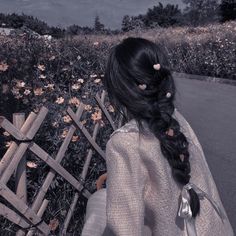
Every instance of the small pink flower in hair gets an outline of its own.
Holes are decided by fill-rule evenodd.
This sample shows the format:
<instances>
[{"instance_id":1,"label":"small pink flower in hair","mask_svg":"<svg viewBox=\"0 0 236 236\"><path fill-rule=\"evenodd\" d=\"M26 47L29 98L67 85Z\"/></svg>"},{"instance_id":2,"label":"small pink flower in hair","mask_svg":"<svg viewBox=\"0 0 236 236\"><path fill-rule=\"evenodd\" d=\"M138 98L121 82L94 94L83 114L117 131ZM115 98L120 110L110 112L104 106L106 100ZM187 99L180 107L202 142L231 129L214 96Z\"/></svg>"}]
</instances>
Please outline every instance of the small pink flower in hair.
<instances>
[{"instance_id":1,"label":"small pink flower in hair","mask_svg":"<svg viewBox=\"0 0 236 236\"><path fill-rule=\"evenodd\" d=\"M166 95L167 98L170 98L171 97L171 93L169 92L167 92Z\"/></svg>"},{"instance_id":2,"label":"small pink flower in hair","mask_svg":"<svg viewBox=\"0 0 236 236\"><path fill-rule=\"evenodd\" d=\"M153 67L155 70L160 70L160 66L161 68L160 64L154 64Z\"/></svg>"},{"instance_id":3,"label":"small pink flower in hair","mask_svg":"<svg viewBox=\"0 0 236 236\"><path fill-rule=\"evenodd\" d=\"M185 156L182 154L179 155L182 162L184 161Z\"/></svg>"},{"instance_id":4,"label":"small pink flower in hair","mask_svg":"<svg viewBox=\"0 0 236 236\"><path fill-rule=\"evenodd\" d=\"M146 84L140 84L138 85L140 89L145 90L147 86Z\"/></svg>"},{"instance_id":5,"label":"small pink flower in hair","mask_svg":"<svg viewBox=\"0 0 236 236\"><path fill-rule=\"evenodd\" d=\"M174 134L174 130L170 128L166 131L166 134L169 136L173 136Z\"/></svg>"}]
</instances>

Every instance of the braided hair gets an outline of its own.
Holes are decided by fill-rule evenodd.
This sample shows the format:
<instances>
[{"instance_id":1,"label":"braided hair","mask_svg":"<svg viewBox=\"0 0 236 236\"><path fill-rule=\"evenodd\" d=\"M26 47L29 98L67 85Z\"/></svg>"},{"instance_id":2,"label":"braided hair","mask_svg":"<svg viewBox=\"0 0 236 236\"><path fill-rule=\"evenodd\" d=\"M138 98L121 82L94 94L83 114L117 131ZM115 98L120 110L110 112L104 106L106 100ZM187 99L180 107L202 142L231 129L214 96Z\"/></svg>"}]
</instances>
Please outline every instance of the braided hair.
<instances>
[{"instance_id":1,"label":"braided hair","mask_svg":"<svg viewBox=\"0 0 236 236\"><path fill-rule=\"evenodd\" d=\"M111 48L106 67L103 83L108 92L109 99L113 106L124 115L125 122L132 118L136 120L142 133L143 130L142 121L145 121L153 134L159 139L161 149L163 156L167 159L172 171L172 176L177 183L184 185L188 183L191 177L190 173L191 169L189 159L188 142L186 137L180 130L180 126L177 120L172 117L175 108L174 103L176 89L174 81L169 68L169 63L159 45L146 39L138 37L128 37L119 44ZM190 201L190 205L193 218L200 212L200 202L197 194L193 188L189 189ZM152 67L158 62L159 66L157 70ZM146 85L141 90L139 85Z\"/></svg>"}]
</instances>

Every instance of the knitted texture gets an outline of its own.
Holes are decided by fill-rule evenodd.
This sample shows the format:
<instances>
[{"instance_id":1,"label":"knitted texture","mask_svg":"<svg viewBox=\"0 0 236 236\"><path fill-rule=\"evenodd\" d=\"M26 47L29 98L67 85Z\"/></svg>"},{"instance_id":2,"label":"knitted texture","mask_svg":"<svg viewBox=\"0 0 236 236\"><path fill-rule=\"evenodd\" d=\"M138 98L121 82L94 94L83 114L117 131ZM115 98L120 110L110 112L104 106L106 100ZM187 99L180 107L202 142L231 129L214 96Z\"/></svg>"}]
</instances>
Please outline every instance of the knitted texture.
<instances>
[{"instance_id":1,"label":"knitted texture","mask_svg":"<svg viewBox=\"0 0 236 236\"><path fill-rule=\"evenodd\" d=\"M183 219L178 216L182 186L176 183L171 174L171 169L166 158L162 154L159 141L148 129L147 125L145 135L139 133L137 125L134 118L123 126L112 133L106 147L107 181L107 200L106 209L107 223L103 236L145 236L144 228L144 224L148 225L152 232L152 236L182 236L187 235L186 226ZM199 141L190 125L185 119L180 112L176 108L173 116L180 123L181 130L185 135L189 143L189 147L191 171L191 181L217 203L226 216L226 220L223 225L221 219L211 204L207 199L200 200L201 207L200 212L196 219L195 223L197 235L202 236L221 236L225 235L229 236L233 236L233 230L221 201L217 188L209 168Z\"/></svg>"}]
</instances>

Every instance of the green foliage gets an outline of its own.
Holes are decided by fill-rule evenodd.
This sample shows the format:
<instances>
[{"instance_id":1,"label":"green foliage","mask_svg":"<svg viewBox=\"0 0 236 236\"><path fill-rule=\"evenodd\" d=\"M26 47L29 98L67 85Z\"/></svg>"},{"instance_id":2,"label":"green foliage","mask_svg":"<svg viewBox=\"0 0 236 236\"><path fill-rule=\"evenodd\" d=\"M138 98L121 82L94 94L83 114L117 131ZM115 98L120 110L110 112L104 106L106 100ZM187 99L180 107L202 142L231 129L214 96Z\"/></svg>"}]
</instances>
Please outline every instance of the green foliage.
<instances>
[{"instance_id":1,"label":"green foliage","mask_svg":"<svg viewBox=\"0 0 236 236\"><path fill-rule=\"evenodd\" d=\"M231 20L235 20L236 18L236 1L234 0L222 0L222 1L220 5L221 22L223 22Z\"/></svg>"},{"instance_id":2,"label":"green foliage","mask_svg":"<svg viewBox=\"0 0 236 236\"><path fill-rule=\"evenodd\" d=\"M178 23L178 18L181 14L181 12L177 5L174 5L168 4L164 7L162 3L161 4L160 1L158 6L155 6L151 9L149 8L146 15L145 16L145 25L149 27L153 27L154 24L154 26L157 24L162 27L166 27L174 25Z\"/></svg>"},{"instance_id":3,"label":"green foliage","mask_svg":"<svg viewBox=\"0 0 236 236\"><path fill-rule=\"evenodd\" d=\"M23 13L20 15L19 15L15 13L10 14L6 14L0 13L0 25L5 24L5 27L18 28L25 27L30 29L36 32L41 35L48 34L49 34L55 37L62 37L63 35L63 30L57 27L50 27L44 22L32 16L27 15Z\"/></svg>"},{"instance_id":4,"label":"green foliage","mask_svg":"<svg viewBox=\"0 0 236 236\"><path fill-rule=\"evenodd\" d=\"M217 0L197 0L199 1L191 0L183 0L184 3L188 5L186 7L184 10L184 14L185 22L190 25L195 26L203 25L203 24L207 23L214 22L218 21L218 11L219 5Z\"/></svg>"},{"instance_id":5,"label":"green foliage","mask_svg":"<svg viewBox=\"0 0 236 236\"><path fill-rule=\"evenodd\" d=\"M139 16L131 16L131 17L127 15L124 16L122 22L122 30L123 32L127 32L131 30L137 29L141 29L145 28L145 24L144 22L145 18L144 16L140 14Z\"/></svg>"},{"instance_id":6,"label":"green foliage","mask_svg":"<svg viewBox=\"0 0 236 236\"><path fill-rule=\"evenodd\" d=\"M95 32L100 32L104 30L104 24L101 23L98 14L95 18L94 27Z\"/></svg>"}]
</instances>

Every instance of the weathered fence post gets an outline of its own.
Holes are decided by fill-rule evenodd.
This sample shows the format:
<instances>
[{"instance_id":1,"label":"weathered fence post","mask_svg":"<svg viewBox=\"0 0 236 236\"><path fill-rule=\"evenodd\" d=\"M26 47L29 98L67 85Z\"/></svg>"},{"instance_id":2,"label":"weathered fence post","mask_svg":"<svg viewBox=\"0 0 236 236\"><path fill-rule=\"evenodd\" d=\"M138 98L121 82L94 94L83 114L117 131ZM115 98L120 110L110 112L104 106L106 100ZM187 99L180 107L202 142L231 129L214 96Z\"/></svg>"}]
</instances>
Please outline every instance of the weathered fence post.
<instances>
[{"instance_id":1,"label":"weathered fence post","mask_svg":"<svg viewBox=\"0 0 236 236\"><path fill-rule=\"evenodd\" d=\"M26 204L27 200L27 192L26 173L26 157L24 156L19 163L15 172L15 181L16 193ZM14 113L13 116L13 123L19 130L22 127L25 121L25 114L23 113Z\"/></svg>"}]
</instances>

